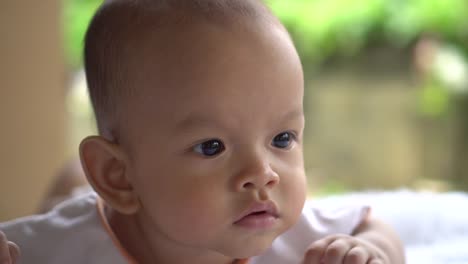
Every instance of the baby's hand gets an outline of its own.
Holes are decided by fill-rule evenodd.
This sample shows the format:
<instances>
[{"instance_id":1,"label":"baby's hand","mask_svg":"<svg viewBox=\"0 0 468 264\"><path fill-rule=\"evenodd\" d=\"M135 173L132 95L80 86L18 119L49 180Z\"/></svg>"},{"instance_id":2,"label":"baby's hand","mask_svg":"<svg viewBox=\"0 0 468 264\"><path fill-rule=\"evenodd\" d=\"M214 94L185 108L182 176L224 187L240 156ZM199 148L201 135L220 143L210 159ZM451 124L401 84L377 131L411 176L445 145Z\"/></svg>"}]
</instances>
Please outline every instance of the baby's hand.
<instances>
[{"instance_id":1,"label":"baby's hand","mask_svg":"<svg viewBox=\"0 0 468 264\"><path fill-rule=\"evenodd\" d=\"M15 244L7 239L6 235L2 232L0 230L0 263L3 264L14 264L17 260L20 254L19 247Z\"/></svg>"},{"instance_id":2,"label":"baby's hand","mask_svg":"<svg viewBox=\"0 0 468 264\"><path fill-rule=\"evenodd\" d=\"M315 242L310 245L304 257L303 264L389 264L386 255L377 247L367 242L352 236L344 235L332 235Z\"/></svg>"}]
</instances>

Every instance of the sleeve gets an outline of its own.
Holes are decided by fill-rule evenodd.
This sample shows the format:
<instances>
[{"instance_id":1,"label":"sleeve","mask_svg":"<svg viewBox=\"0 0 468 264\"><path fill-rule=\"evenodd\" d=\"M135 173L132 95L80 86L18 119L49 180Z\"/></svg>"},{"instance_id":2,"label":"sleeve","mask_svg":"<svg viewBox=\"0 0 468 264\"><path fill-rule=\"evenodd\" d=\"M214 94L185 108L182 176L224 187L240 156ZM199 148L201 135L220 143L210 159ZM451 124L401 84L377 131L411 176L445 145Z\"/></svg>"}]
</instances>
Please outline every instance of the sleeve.
<instances>
[{"instance_id":1,"label":"sleeve","mask_svg":"<svg viewBox=\"0 0 468 264\"><path fill-rule=\"evenodd\" d=\"M304 225L307 225L306 229L309 229L315 233L320 238L333 234L345 234L349 235L353 233L356 228L362 224L370 215L371 210L369 206L363 205L343 206L337 205L333 207L328 206L326 207L313 206L312 202L307 202L303 211L304 220L303 218Z\"/></svg>"}]
</instances>

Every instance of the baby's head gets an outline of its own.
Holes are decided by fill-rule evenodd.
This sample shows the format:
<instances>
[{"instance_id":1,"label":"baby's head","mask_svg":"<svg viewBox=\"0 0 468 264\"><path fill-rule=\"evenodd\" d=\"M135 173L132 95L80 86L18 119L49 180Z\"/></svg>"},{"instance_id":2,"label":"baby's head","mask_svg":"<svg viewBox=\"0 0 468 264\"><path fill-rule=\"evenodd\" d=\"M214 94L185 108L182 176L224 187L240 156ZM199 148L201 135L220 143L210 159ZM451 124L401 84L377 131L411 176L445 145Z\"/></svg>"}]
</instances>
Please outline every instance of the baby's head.
<instances>
[{"instance_id":1,"label":"baby's head","mask_svg":"<svg viewBox=\"0 0 468 264\"><path fill-rule=\"evenodd\" d=\"M137 223L150 243L170 245L174 248L198 250L202 254L207 252L234 258L240 258L258 254L270 246L273 240L297 221L304 202L306 185L303 165L302 138L304 123L302 100L303 96L303 78L301 65L295 49L285 29L259 0L207 0L195 1L173 0L108 1L96 14L87 33L85 47L85 65L90 94L95 111L100 135L84 139L80 148L82 162L90 183L113 210Z\"/></svg>"}]
</instances>

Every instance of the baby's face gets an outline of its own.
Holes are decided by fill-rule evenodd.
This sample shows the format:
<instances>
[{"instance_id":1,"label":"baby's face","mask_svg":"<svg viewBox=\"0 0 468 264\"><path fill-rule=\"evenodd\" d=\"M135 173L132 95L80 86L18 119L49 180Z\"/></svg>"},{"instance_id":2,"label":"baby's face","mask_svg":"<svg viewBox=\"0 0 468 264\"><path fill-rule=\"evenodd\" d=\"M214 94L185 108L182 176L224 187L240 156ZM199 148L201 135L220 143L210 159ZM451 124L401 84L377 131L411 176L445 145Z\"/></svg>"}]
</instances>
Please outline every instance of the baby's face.
<instances>
[{"instance_id":1,"label":"baby's face","mask_svg":"<svg viewBox=\"0 0 468 264\"><path fill-rule=\"evenodd\" d=\"M259 254L270 246L273 240L297 221L304 203L306 186L303 164L302 132L304 127L303 106L303 81L301 65L294 48L284 32L272 27L255 32L244 29L231 30L209 25L198 25L177 34L169 31L159 32L160 40L150 40L141 49L138 79L138 94L129 106L125 130L127 140L123 142L130 156L131 164L127 171L142 205L138 213L144 220L147 233L154 237L154 242L163 240L200 251L207 250L238 258Z\"/></svg>"}]
</instances>

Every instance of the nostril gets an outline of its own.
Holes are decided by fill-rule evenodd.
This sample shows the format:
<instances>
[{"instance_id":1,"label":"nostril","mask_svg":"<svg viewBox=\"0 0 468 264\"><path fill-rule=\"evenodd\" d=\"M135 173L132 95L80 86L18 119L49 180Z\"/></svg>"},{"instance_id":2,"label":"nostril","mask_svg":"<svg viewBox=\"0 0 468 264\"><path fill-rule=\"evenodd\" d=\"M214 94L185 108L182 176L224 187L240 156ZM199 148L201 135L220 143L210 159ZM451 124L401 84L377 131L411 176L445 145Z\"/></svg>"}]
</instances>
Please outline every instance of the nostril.
<instances>
[{"instance_id":1,"label":"nostril","mask_svg":"<svg viewBox=\"0 0 468 264\"><path fill-rule=\"evenodd\" d=\"M242 187L245 189L250 189L254 187L254 184L251 182L248 182L244 183Z\"/></svg>"},{"instance_id":2,"label":"nostril","mask_svg":"<svg viewBox=\"0 0 468 264\"><path fill-rule=\"evenodd\" d=\"M266 186L268 187L272 187L278 183L278 180L269 180L271 181L267 182Z\"/></svg>"}]
</instances>

